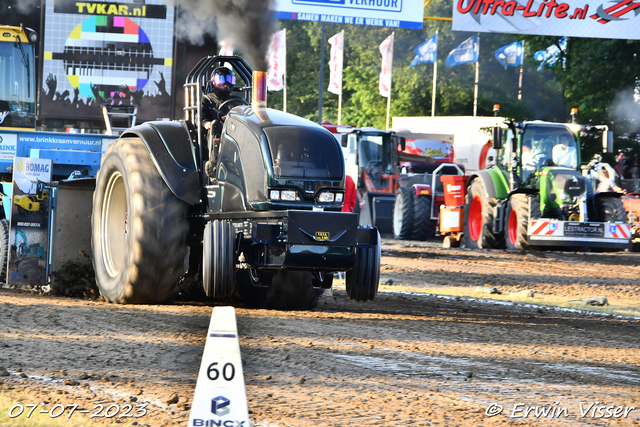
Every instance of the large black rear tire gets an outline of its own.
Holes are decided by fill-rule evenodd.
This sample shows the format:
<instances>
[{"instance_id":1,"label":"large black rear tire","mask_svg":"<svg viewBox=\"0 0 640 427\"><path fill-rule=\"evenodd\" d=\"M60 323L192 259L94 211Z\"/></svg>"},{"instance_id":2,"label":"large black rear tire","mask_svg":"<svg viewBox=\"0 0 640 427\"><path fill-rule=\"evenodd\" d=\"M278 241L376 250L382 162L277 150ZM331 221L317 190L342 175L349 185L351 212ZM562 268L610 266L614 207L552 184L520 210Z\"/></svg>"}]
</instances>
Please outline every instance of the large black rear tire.
<instances>
[{"instance_id":1,"label":"large black rear tire","mask_svg":"<svg viewBox=\"0 0 640 427\"><path fill-rule=\"evenodd\" d=\"M507 249L516 250L525 250L529 248L528 236L529 214L529 204L527 195L523 194L514 194L509 200L506 208L505 219L505 229L506 245Z\"/></svg>"},{"instance_id":2,"label":"large black rear tire","mask_svg":"<svg viewBox=\"0 0 640 427\"><path fill-rule=\"evenodd\" d=\"M431 215L431 211L432 201L431 197L414 195L414 212L413 221L412 240L424 241L432 237L435 231L432 226Z\"/></svg>"},{"instance_id":3,"label":"large black rear tire","mask_svg":"<svg viewBox=\"0 0 640 427\"><path fill-rule=\"evenodd\" d=\"M235 281L234 276L235 269L234 246L234 232L232 223L228 221L213 220L207 223L204 230L203 249L203 287L207 296L215 298L224 298L232 295Z\"/></svg>"},{"instance_id":4,"label":"large black rear tire","mask_svg":"<svg viewBox=\"0 0 640 427\"><path fill-rule=\"evenodd\" d=\"M407 240L412 237L412 233L414 217L414 202L413 202L415 190L411 187L400 187L397 191L394 204L393 217L393 231L395 239Z\"/></svg>"},{"instance_id":5,"label":"large black rear tire","mask_svg":"<svg viewBox=\"0 0 640 427\"><path fill-rule=\"evenodd\" d=\"M93 261L97 284L101 294L107 301L117 303L159 303L171 299L177 291L178 279L183 275L186 250L186 236L189 228L186 216L187 204L178 199L170 190L159 174L142 140L138 138L121 138L111 144L102 159L102 164L97 176L93 202L92 227L92 239Z\"/></svg>"},{"instance_id":6,"label":"large black rear tire","mask_svg":"<svg viewBox=\"0 0 640 427\"><path fill-rule=\"evenodd\" d=\"M376 245L358 245L356 248L356 254L354 266L352 270L346 272L346 290L347 294L350 299L362 302L372 300L376 297L379 284L380 272L381 244L380 236L378 232L377 241Z\"/></svg>"},{"instance_id":7,"label":"large black rear tire","mask_svg":"<svg viewBox=\"0 0 640 427\"><path fill-rule=\"evenodd\" d=\"M626 211L625 211L623 203L621 199L617 197L601 197L596 199L599 216L603 222L627 222L628 220Z\"/></svg>"},{"instance_id":8,"label":"large black rear tire","mask_svg":"<svg viewBox=\"0 0 640 427\"><path fill-rule=\"evenodd\" d=\"M496 199L487 196L484 184L480 179L474 179L469 187L465 201L464 216L464 237L466 247L474 249L483 248L494 248L496 245L496 238L493 232L493 225L494 215L493 210L496 205Z\"/></svg>"}]
</instances>

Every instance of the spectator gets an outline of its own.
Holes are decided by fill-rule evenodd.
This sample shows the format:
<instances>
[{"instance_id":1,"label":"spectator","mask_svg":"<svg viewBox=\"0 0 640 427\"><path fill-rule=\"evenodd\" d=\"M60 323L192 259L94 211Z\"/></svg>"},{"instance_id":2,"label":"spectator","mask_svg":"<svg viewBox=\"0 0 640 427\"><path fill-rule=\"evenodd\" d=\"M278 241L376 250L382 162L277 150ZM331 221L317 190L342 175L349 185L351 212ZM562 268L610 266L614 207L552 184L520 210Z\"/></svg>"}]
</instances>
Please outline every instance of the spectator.
<instances>
[{"instance_id":1,"label":"spectator","mask_svg":"<svg viewBox=\"0 0 640 427\"><path fill-rule=\"evenodd\" d=\"M353 180L350 175L346 175L345 186L345 194L342 212L353 212L355 208L357 201L357 197L355 184Z\"/></svg>"},{"instance_id":2,"label":"spectator","mask_svg":"<svg viewBox=\"0 0 640 427\"><path fill-rule=\"evenodd\" d=\"M569 167L574 169L577 168L577 153L576 149L573 145L575 141L571 141L570 135L566 134L561 134L560 137L560 143L555 146L552 151L552 158L555 165L560 166Z\"/></svg>"},{"instance_id":3,"label":"spectator","mask_svg":"<svg viewBox=\"0 0 640 427\"><path fill-rule=\"evenodd\" d=\"M603 167L598 174L599 183L596 189L596 193L611 192L615 192L619 193L626 194L626 191L615 184L613 177L610 177L609 171Z\"/></svg>"}]
</instances>

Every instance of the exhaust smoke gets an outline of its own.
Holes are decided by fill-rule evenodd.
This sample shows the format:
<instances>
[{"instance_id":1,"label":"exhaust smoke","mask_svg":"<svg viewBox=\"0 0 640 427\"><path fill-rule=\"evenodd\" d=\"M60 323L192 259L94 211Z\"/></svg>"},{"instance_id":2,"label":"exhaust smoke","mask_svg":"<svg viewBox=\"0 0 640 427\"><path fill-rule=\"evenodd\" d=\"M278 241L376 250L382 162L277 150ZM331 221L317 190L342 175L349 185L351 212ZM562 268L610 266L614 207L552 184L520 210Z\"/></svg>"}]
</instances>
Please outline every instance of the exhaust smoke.
<instances>
[{"instance_id":1,"label":"exhaust smoke","mask_svg":"<svg viewBox=\"0 0 640 427\"><path fill-rule=\"evenodd\" d=\"M270 0L182 0L178 3L174 0L174 4L180 7L177 16L176 35L195 44L204 44L204 34L212 34L219 40L231 38L234 46L238 47L243 53L250 65L257 70L268 70L267 55L271 37L277 28L276 22L269 9Z\"/></svg>"}]
</instances>

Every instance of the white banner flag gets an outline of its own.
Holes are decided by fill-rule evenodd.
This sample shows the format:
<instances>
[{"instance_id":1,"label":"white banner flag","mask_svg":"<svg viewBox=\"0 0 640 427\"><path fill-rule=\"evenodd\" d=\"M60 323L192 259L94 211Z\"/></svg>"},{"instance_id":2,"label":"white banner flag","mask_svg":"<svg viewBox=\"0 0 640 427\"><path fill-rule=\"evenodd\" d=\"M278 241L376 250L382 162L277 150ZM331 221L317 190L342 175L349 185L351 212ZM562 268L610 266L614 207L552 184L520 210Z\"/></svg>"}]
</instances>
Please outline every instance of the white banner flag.
<instances>
[{"instance_id":1,"label":"white banner flag","mask_svg":"<svg viewBox=\"0 0 640 427\"><path fill-rule=\"evenodd\" d=\"M384 97L390 97L391 88L392 72L393 49L394 35L393 33L383 41L379 47L380 52L382 56L382 64L380 76L379 91L380 95Z\"/></svg>"},{"instance_id":2,"label":"white banner flag","mask_svg":"<svg viewBox=\"0 0 640 427\"><path fill-rule=\"evenodd\" d=\"M342 91L343 69L344 34L344 31L341 31L328 40L331 45L330 60L329 64L330 70L330 79L328 89L329 92L336 94L340 94Z\"/></svg>"},{"instance_id":3,"label":"white banner flag","mask_svg":"<svg viewBox=\"0 0 640 427\"><path fill-rule=\"evenodd\" d=\"M267 75L267 89L273 91L278 91L284 89L284 81L283 77L286 71L286 28L272 35L268 56L269 68Z\"/></svg>"},{"instance_id":4,"label":"white banner flag","mask_svg":"<svg viewBox=\"0 0 640 427\"><path fill-rule=\"evenodd\" d=\"M229 38L225 38L219 42L220 49L219 52L219 56L233 56L233 43L231 39Z\"/></svg>"}]
</instances>

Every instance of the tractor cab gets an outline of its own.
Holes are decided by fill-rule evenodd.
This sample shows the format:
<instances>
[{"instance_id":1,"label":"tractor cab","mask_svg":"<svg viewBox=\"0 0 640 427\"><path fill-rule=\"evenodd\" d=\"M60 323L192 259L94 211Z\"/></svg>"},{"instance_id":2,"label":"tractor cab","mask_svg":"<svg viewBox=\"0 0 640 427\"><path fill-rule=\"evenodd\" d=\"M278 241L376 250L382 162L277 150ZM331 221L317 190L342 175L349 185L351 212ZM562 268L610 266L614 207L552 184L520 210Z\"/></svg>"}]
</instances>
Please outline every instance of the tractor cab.
<instances>
[{"instance_id":1,"label":"tractor cab","mask_svg":"<svg viewBox=\"0 0 640 427\"><path fill-rule=\"evenodd\" d=\"M33 30L26 28L0 25L0 80L0 129L35 129L36 119L36 77L34 73L35 63L35 48L34 44L37 40L37 34Z\"/></svg>"}]
</instances>

